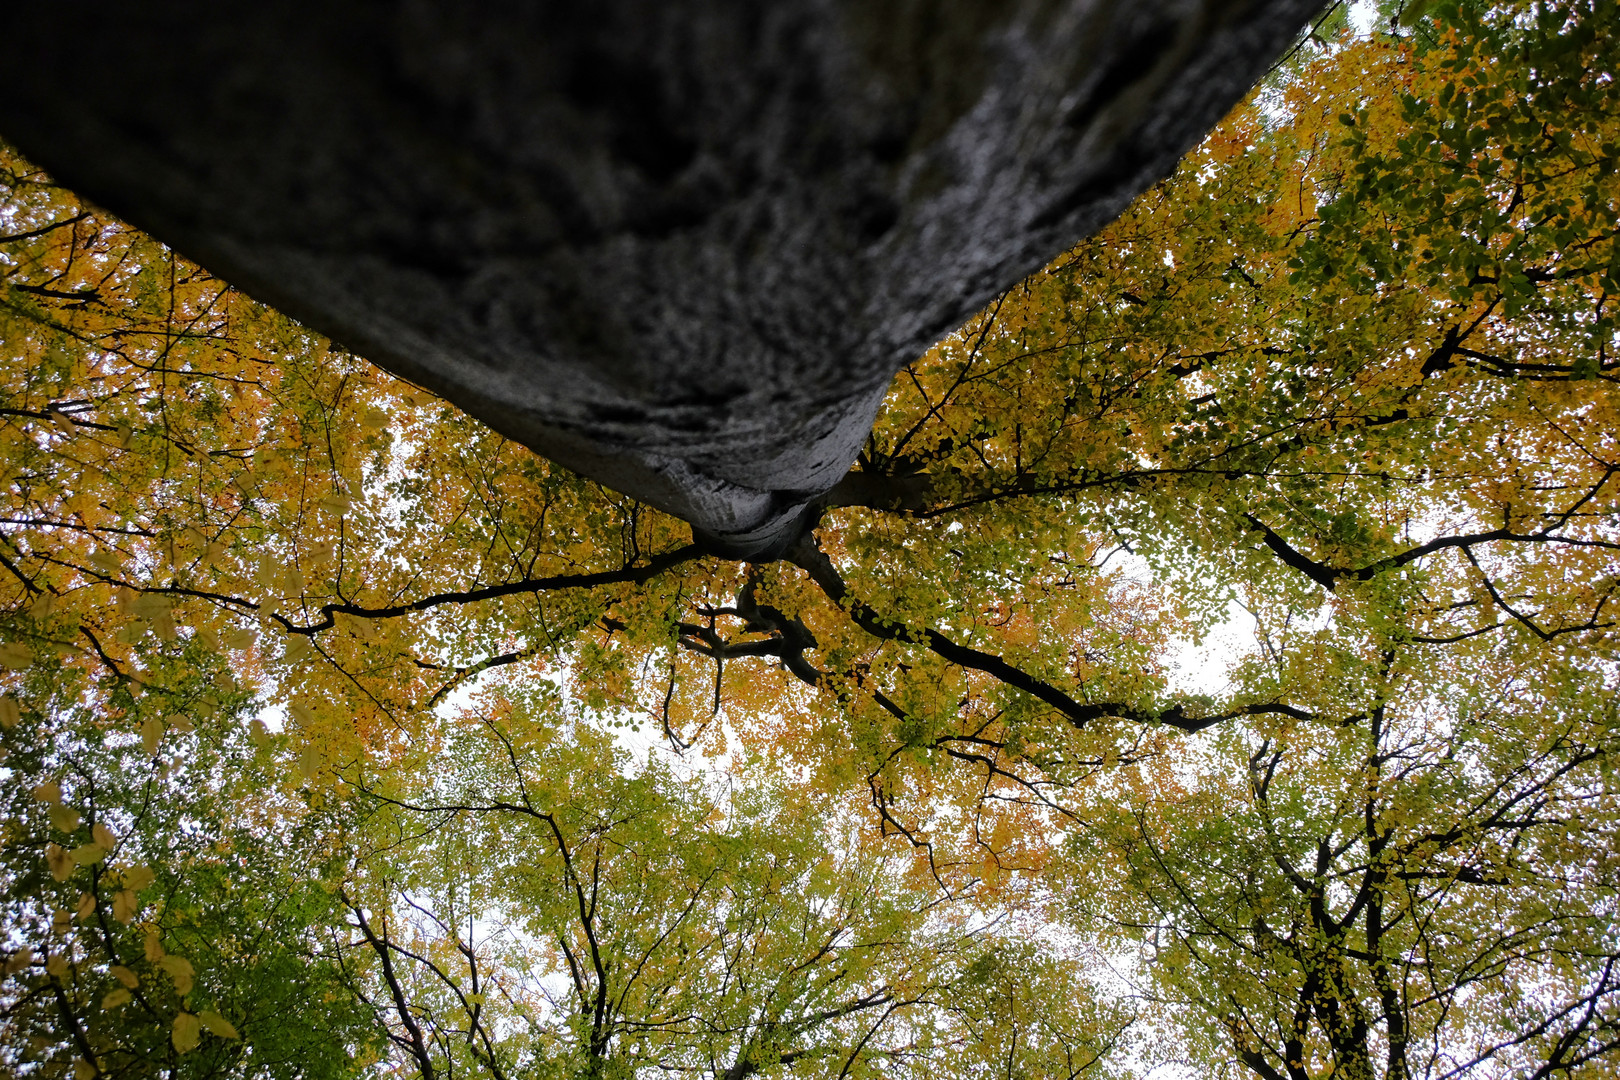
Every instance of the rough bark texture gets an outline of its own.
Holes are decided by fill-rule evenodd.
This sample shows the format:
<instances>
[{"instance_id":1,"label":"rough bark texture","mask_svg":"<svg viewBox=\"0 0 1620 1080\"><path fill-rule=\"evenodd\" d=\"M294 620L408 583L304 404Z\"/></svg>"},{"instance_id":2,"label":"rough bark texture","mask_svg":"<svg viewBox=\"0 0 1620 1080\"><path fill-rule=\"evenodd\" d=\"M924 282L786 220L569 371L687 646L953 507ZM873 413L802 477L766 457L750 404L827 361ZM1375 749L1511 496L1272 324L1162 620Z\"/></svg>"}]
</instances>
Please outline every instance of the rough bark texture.
<instances>
[{"instance_id":1,"label":"rough bark texture","mask_svg":"<svg viewBox=\"0 0 1620 1080\"><path fill-rule=\"evenodd\" d=\"M558 462L686 519L713 547L741 556L768 556L792 542L806 505L847 472L894 372L1001 291L1107 220L1161 175L1241 96L1319 5L1319 0L627 0L475 4L330 0L224 5L183 0L19 4L5 16L8 88L0 97L0 133L67 183L221 275Z\"/></svg>"}]
</instances>

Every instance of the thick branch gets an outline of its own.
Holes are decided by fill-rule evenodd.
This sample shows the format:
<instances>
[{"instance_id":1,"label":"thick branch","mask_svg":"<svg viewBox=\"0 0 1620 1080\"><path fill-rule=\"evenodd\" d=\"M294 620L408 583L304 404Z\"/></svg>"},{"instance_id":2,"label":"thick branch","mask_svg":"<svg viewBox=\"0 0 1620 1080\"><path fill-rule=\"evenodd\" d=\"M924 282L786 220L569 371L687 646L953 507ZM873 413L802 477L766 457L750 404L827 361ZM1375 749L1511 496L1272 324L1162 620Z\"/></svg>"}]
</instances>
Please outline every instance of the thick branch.
<instances>
[{"instance_id":1,"label":"thick branch","mask_svg":"<svg viewBox=\"0 0 1620 1080\"><path fill-rule=\"evenodd\" d=\"M1062 689L1007 662L999 656L956 643L931 627L916 628L884 617L862 601L850 596L841 575L811 537L802 541L788 554L788 559L806 572L832 601L847 611L857 626L880 640L916 643L962 668L983 672L1050 705L1077 728L1109 716L1149 724L1160 723L1192 733L1239 716L1284 715L1303 720L1314 718L1312 713L1285 704L1251 704L1206 717L1190 717L1181 704L1159 711L1142 710L1121 702L1081 702Z\"/></svg>"},{"instance_id":2,"label":"thick branch","mask_svg":"<svg viewBox=\"0 0 1620 1080\"><path fill-rule=\"evenodd\" d=\"M339 897L354 914L362 934L379 959L384 979L394 1002L396 1012L409 1035L408 1048L421 1070L423 1080L434 1080L436 1073L421 1029L415 1020L393 967L391 952L388 942L374 933L359 904L349 898L346 892L340 889Z\"/></svg>"}]
</instances>

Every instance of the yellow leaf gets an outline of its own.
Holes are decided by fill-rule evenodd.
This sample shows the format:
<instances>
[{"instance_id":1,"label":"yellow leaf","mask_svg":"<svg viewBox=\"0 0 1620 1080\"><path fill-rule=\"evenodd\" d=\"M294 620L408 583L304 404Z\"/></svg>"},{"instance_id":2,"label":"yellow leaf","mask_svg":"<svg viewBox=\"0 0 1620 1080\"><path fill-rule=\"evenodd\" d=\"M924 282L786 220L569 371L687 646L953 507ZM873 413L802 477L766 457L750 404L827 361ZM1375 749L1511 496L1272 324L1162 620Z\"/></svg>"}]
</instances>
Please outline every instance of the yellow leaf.
<instances>
[{"instance_id":1,"label":"yellow leaf","mask_svg":"<svg viewBox=\"0 0 1620 1080\"><path fill-rule=\"evenodd\" d=\"M32 795L35 800L50 803L60 802L62 797L60 783L53 781L48 781L32 788Z\"/></svg>"},{"instance_id":2,"label":"yellow leaf","mask_svg":"<svg viewBox=\"0 0 1620 1080\"><path fill-rule=\"evenodd\" d=\"M52 843L47 845L46 852L46 860L54 881L63 881L72 873L73 863L66 849L56 844Z\"/></svg>"},{"instance_id":3,"label":"yellow leaf","mask_svg":"<svg viewBox=\"0 0 1620 1080\"><path fill-rule=\"evenodd\" d=\"M122 560L115 552L103 549L88 555L87 560L93 567L109 577L119 575L123 569Z\"/></svg>"},{"instance_id":4,"label":"yellow leaf","mask_svg":"<svg viewBox=\"0 0 1620 1080\"><path fill-rule=\"evenodd\" d=\"M10 670L23 670L33 663L35 656L33 650L18 642L0 643L0 666Z\"/></svg>"},{"instance_id":5,"label":"yellow leaf","mask_svg":"<svg viewBox=\"0 0 1620 1080\"><path fill-rule=\"evenodd\" d=\"M143 619L154 620L171 612L172 606L170 599L162 594L146 592L137 594L131 606L134 614Z\"/></svg>"},{"instance_id":6,"label":"yellow leaf","mask_svg":"<svg viewBox=\"0 0 1620 1080\"><path fill-rule=\"evenodd\" d=\"M27 967L32 963L33 957L32 949L23 947L9 957L5 965L6 974L13 974Z\"/></svg>"},{"instance_id":7,"label":"yellow leaf","mask_svg":"<svg viewBox=\"0 0 1620 1080\"><path fill-rule=\"evenodd\" d=\"M140 732L142 742L148 756L156 755L164 732L164 725L161 719L157 717L150 717L141 725Z\"/></svg>"},{"instance_id":8,"label":"yellow leaf","mask_svg":"<svg viewBox=\"0 0 1620 1080\"><path fill-rule=\"evenodd\" d=\"M0 697L0 727L9 730L15 727L20 721L20 710L16 699L6 695L6 697Z\"/></svg>"},{"instance_id":9,"label":"yellow leaf","mask_svg":"<svg viewBox=\"0 0 1620 1080\"><path fill-rule=\"evenodd\" d=\"M172 955L165 955L155 961L156 965L167 974L173 982L178 993L183 996L191 991L194 978L194 969L191 963L183 957Z\"/></svg>"},{"instance_id":10,"label":"yellow leaf","mask_svg":"<svg viewBox=\"0 0 1620 1080\"><path fill-rule=\"evenodd\" d=\"M45 964L48 974L58 979L64 978L68 974L69 966L65 955L58 953L48 957Z\"/></svg>"},{"instance_id":11,"label":"yellow leaf","mask_svg":"<svg viewBox=\"0 0 1620 1080\"><path fill-rule=\"evenodd\" d=\"M88 920L95 910L96 906L96 901L94 896L88 893L82 893L77 906L76 915L81 921Z\"/></svg>"},{"instance_id":12,"label":"yellow leaf","mask_svg":"<svg viewBox=\"0 0 1620 1080\"><path fill-rule=\"evenodd\" d=\"M218 652L223 647L218 634L209 626L196 626L193 631L196 641L210 652Z\"/></svg>"},{"instance_id":13,"label":"yellow leaf","mask_svg":"<svg viewBox=\"0 0 1620 1080\"><path fill-rule=\"evenodd\" d=\"M312 653L310 640L302 635L294 635L287 639L284 651L284 660L290 663L298 662L308 658Z\"/></svg>"},{"instance_id":14,"label":"yellow leaf","mask_svg":"<svg viewBox=\"0 0 1620 1080\"><path fill-rule=\"evenodd\" d=\"M240 1037L236 1029L220 1014L211 1010L203 1010L198 1015L201 1025L209 1032L220 1038L231 1039L239 1039Z\"/></svg>"},{"instance_id":15,"label":"yellow leaf","mask_svg":"<svg viewBox=\"0 0 1620 1080\"><path fill-rule=\"evenodd\" d=\"M125 869L122 873L122 879L126 888L137 891L145 889L154 883L156 878L155 874L148 866L135 866Z\"/></svg>"},{"instance_id":16,"label":"yellow leaf","mask_svg":"<svg viewBox=\"0 0 1620 1080\"><path fill-rule=\"evenodd\" d=\"M303 749L298 760L297 769L301 777L306 781L311 779L319 772L322 762L322 756L319 750L312 745L306 745Z\"/></svg>"},{"instance_id":17,"label":"yellow leaf","mask_svg":"<svg viewBox=\"0 0 1620 1080\"><path fill-rule=\"evenodd\" d=\"M136 893L128 888L117 892L114 896L112 910L114 918L126 925L131 922L139 910L139 903Z\"/></svg>"},{"instance_id":18,"label":"yellow leaf","mask_svg":"<svg viewBox=\"0 0 1620 1080\"><path fill-rule=\"evenodd\" d=\"M265 552L258 557L256 572L256 581L265 589L274 589L283 572L281 563L277 558Z\"/></svg>"},{"instance_id":19,"label":"yellow leaf","mask_svg":"<svg viewBox=\"0 0 1620 1080\"><path fill-rule=\"evenodd\" d=\"M194 1049L199 1044L201 1033L201 1025L198 1017L192 1013L182 1012L175 1017L171 1037L175 1049L182 1054Z\"/></svg>"},{"instance_id":20,"label":"yellow leaf","mask_svg":"<svg viewBox=\"0 0 1620 1080\"><path fill-rule=\"evenodd\" d=\"M239 627L229 631L221 637L227 647L236 650L244 650L252 647L256 639L254 632L246 627Z\"/></svg>"},{"instance_id":21,"label":"yellow leaf","mask_svg":"<svg viewBox=\"0 0 1620 1080\"><path fill-rule=\"evenodd\" d=\"M117 846L117 839L114 833L103 822L97 822L92 828L91 832L92 840L97 844L110 851Z\"/></svg>"},{"instance_id":22,"label":"yellow leaf","mask_svg":"<svg viewBox=\"0 0 1620 1080\"><path fill-rule=\"evenodd\" d=\"M101 1071L90 1061L83 1058L76 1058L74 1064L74 1072L75 1080L93 1080Z\"/></svg>"},{"instance_id":23,"label":"yellow leaf","mask_svg":"<svg viewBox=\"0 0 1620 1080\"><path fill-rule=\"evenodd\" d=\"M316 717L309 705L299 699L288 704L288 713L299 724L305 726L313 726L316 722Z\"/></svg>"},{"instance_id":24,"label":"yellow leaf","mask_svg":"<svg viewBox=\"0 0 1620 1080\"><path fill-rule=\"evenodd\" d=\"M189 718L181 714L170 714L163 718L166 726L183 733L188 733L194 730L194 724Z\"/></svg>"},{"instance_id":25,"label":"yellow leaf","mask_svg":"<svg viewBox=\"0 0 1620 1080\"><path fill-rule=\"evenodd\" d=\"M111 1010L119 1008L128 1003L133 998L130 989L118 988L110 992L103 998L102 1005L103 1010Z\"/></svg>"},{"instance_id":26,"label":"yellow leaf","mask_svg":"<svg viewBox=\"0 0 1620 1080\"><path fill-rule=\"evenodd\" d=\"M70 833L78 828L80 821L80 815L78 811L60 803L50 805L48 816L54 828L65 833Z\"/></svg>"},{"instance_id":27,"label":"yellow leaf","mask_svg":"<svg viewBox=\"0 0 1620 1080\"><path fill-rule=\"evenodd\" d=\"M115 965L109 968L109 974L125 987L132 989L139 985L139 977L133 970L121 965Z\"/></svg>"},{"instance_id":28,"label":"yellow leaf","mask_svg":"<svg viewBox=\"0 0 1620 1080\"><path fill-rule=\"evenodd\" d=\"M36 620L44 620L50 618L55 612L58 605L58 598L56 594L49 592L43 592L32 604L29 609L29 616Z\"/></svg>"},{"instance_id":29,"label":"yellow leaf","mask_svg":"<svg viewBox=\"0 0 1620 1080\"><path fill-rule=\"evenodd\" d=\"M319 499L318 504L322 509L335 516L341 516L347 513L351 507L351 501L342 495L334 494Z\"/></svg>"},{"instance_id":30,"label":"yellow leaf","mask_svg":"<svg viewBox=\"0 0 1620 1080\"><path fill-rule=\"evenodd\" d=\"M144 954L148 962L157 963L165 954L159 936L153 932L148 932L144 939Z\"/></svg>"},{"instance_id":31,"label":"yellow leaf","mask_svg":"<svg viewBox=\"0 0 1620 1080\"><path fill-rule=\"evenodd\" d=\"M102 861L106 855L106 849L94 841L76 846L68 855L74 864L81 866L88 866Z\"/></svg>"}]
</instances>

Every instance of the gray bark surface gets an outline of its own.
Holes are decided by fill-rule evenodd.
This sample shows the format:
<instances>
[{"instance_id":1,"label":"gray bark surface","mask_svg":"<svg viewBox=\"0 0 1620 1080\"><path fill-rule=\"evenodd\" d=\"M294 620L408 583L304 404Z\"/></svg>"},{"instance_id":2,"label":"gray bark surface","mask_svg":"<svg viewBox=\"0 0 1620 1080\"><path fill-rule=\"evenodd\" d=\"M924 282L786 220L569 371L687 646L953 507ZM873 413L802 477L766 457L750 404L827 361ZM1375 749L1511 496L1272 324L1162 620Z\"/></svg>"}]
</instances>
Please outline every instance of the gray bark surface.
<instances>
[{"instance_id":1,"label":"gray bark surface","mask_svg":"<svg viewBox=\"0 0 1620 1080\"><path fill-rule=\"evenodd\" d=\"M1250 87L1319 5L1319 0L631 0L469 4L335 0L223 5L184 0L17 4L4 18L9 89L0 98L0 134L67 184L234 283L557 462L683 518L718 552L767 558L793 542L809 505L848 472L893 374L988 301L1105 222L1160 176Z\"/></svg>"}]
</instances>

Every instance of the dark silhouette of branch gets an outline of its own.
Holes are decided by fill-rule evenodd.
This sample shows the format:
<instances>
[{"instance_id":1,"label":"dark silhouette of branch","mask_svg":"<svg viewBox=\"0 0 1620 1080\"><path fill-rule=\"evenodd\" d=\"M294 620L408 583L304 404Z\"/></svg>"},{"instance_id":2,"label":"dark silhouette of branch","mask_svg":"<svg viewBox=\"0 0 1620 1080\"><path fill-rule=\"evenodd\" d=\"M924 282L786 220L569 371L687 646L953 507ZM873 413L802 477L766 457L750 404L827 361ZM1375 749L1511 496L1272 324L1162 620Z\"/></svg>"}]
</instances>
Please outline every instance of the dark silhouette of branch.
<instances>
[{"instance_id":1,"label":"dark silhouette of branch","mask_svg":"<svg viewBox=\"0 0 1620 1080\"><path fill-rule=\"evenodd\" d=\"M0 243L10 243L39 237L61 228L70 226L91 216L90 211L82 211L72 217L27 231L0 236Z\"/></svg>"},{"instance_id":2,"label":"dark silhouette of branch","mask_svg":"<svg viewBox=\"0 0 1620 1080\"><path fill-rule=\"evenodd\" d=\"M1196 717L1188 715L1183 703L1158 711L1143 710L1122 702L1080 702L1064 690L1007 662L1002 657L955 642L931 627L916 628L884 617L861 600L851 597L840 574L812 537L800 541L788 554L789 561L803 569L833 602L848 612L853 623L880 640L918 644L960 667L985 673L1052 706L1077 729L1108 716L1148 724L1163 724L1188 732L1196 732L1237 716L1283 715L1302 720L1314 719L1313 713L1284 704L1248 704L1215 715Z\"/></svg>"},{"instance_id":3,"label":"dark silhouette of branch","mask_svg":"<svg viewBox=\"0 0 1620 1080\"><path fill-rule=\"evenodd\" d=\"M423 1080L434 1080L436 1073L420 1026L413 1015L393 966L391 945L386 939L386 928L381 938L374 932L360 905L351 899L345 890L339 888L339 897L355 916L360 931L379 959L384 979L387 984L394 1002L396 1012L409 1035L409 1040L398 1039L412 1055L421 1071Z\"/></svg>"}]
</instances>

